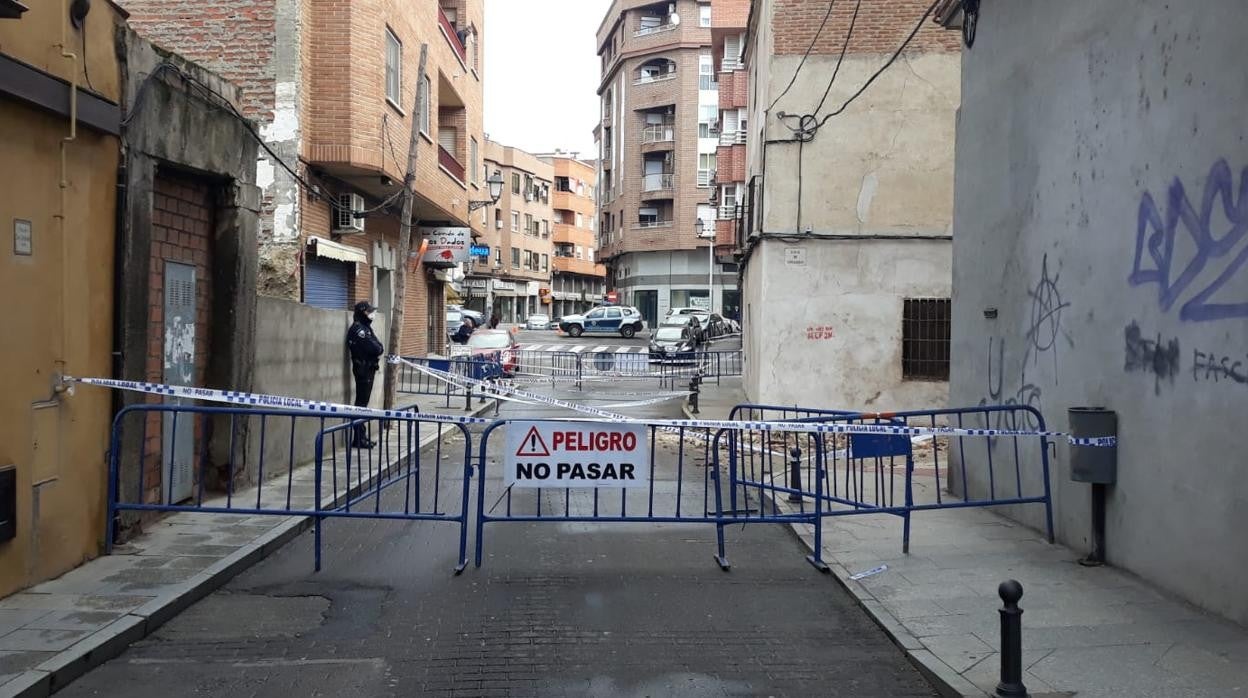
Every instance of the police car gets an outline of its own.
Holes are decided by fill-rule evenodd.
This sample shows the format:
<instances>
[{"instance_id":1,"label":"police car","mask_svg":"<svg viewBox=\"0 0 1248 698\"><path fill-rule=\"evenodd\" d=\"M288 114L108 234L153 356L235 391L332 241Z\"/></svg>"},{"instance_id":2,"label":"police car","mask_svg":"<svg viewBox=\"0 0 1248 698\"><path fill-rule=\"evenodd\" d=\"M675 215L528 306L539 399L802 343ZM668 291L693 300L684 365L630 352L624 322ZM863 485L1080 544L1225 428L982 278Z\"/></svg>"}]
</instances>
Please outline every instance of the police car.
<instances>
[{"instance_id":1,"label":"police car","mask_svg":"<svg viewBox=\"0 0 1248 698\"><path fill-rule=\"evenodd\" d=\"M625 306L600 306L582 315L567 315L560 318L559 330L573 337L579 337L583 334L618 334L625 338L630 338L644 329L643 317L636 308Z\"/></svg>"}]
</instances>

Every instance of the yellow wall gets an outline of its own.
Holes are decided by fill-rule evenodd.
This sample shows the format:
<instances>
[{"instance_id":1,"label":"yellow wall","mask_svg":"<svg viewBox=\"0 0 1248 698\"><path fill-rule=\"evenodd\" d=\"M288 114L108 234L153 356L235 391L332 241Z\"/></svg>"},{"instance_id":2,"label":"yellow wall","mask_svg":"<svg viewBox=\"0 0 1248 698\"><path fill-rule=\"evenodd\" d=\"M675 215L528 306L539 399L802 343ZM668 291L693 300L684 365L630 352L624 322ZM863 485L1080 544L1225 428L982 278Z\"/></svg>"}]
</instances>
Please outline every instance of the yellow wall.
<instances>
[{"instance_id":1,"label":"yellow wall","mask_svg":"<svg viewBox=\"0 0 1248 698\"><path fill-rule=\"evenodd\" d=\"M118 139L79 126L77 140L67 146L67 190L63 244L60 219L60 140L69 133L69 119L0 98L0 156L8 175L0 192L0 314L6 326L0 337L0 466L17 465L17 538L0 544L0 596L60 574L98 553L103 534L110 395L99 389L79 388L73 396L53 400L53 377L60 372L81 376L109 376L111 370L116 173L119 155ZM0 20L0 52L68 79L73 68L59 56L61 2L35 3L21 20ZM115 102L120 81L113 43L115 14L107 3L93 3L87 26L89 73L96 91ZM15 218L32 222L33 256L16 256L13 241ZM74 51L81 54L81 36L73 33Z\"/></svg>"}]
</instances>

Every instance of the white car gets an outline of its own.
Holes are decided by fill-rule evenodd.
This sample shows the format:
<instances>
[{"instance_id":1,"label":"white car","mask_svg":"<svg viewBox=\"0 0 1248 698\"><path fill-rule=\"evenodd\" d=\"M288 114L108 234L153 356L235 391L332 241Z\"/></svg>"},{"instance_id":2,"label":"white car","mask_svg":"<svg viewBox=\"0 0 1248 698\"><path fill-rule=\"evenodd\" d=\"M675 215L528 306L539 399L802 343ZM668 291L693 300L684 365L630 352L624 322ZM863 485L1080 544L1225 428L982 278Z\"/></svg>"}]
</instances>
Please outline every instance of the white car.
<instances>
[{"instance_id":1,"label":"white car","mask_svg":"<svg viewBox=\"0 0 1248 698\"><path fill-rule=\"evenodd\" d=\"M550 324L550 316L543 314L533 314L527 317L525 328L527 330L546 330Z\"/></svg>"}]
</instances>

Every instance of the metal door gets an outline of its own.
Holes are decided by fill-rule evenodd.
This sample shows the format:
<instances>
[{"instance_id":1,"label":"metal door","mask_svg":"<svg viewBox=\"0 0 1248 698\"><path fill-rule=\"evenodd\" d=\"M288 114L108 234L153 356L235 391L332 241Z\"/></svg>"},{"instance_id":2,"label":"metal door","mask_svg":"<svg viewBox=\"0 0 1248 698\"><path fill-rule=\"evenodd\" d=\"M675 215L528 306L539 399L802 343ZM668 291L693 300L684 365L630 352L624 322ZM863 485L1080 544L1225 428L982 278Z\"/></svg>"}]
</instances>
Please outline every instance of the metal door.
<instances>
[{"instance_id":1,"label":"metal door","mask_svg":"<svg viewBox=\"0 0 1248 698\"><path fill-rule=\"evenodd\" d=\"M658 315L658 292L655 290L644 290L634 292L634 301L647 325L652 328L656 328L659 324Z\"/></svg>"},{"instance_id":2,"label":"metal door","mask_svg":"<svg viewBox=\"0 0 1248 698\"><path fill-rule=\"evenodd\" d=\"M194 386L195 361L196 315L197 314L195 266L166 261L164 268L164 321L163 380L167 385ZM194 418L186 414L167 412L163 416L162 441L162 496L165 503L171 504L190 498L192 490L194 442ZM174 399L173 404L181 404L184 400Z\"/></svg>"}]
</instances>

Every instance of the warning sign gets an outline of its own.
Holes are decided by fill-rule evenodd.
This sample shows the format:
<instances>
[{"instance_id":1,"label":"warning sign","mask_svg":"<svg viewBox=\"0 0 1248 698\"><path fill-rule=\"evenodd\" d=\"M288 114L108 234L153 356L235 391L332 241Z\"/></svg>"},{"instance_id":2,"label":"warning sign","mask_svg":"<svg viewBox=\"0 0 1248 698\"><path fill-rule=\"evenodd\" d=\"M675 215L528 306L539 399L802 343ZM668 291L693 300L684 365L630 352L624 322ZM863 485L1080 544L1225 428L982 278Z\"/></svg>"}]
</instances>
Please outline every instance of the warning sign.
<instances>
[{"instance_id":1,"label":"warning sign","mask_svg":"<svg viewBox=\"0 0 1248 698\"><path fill-rule=\"evenodd\" d=\"M582 422L577 423L518 421L507 424L506 457L504 479L507 486L519 488L643 488L649 485L648 444L647 426L639 424L630 424Z\"/></svg>"}]
</instances>

